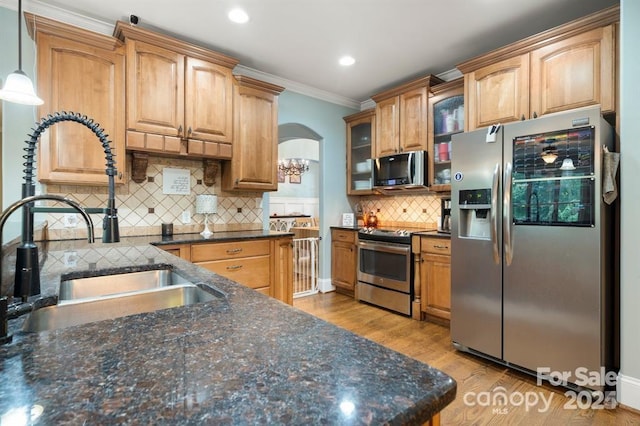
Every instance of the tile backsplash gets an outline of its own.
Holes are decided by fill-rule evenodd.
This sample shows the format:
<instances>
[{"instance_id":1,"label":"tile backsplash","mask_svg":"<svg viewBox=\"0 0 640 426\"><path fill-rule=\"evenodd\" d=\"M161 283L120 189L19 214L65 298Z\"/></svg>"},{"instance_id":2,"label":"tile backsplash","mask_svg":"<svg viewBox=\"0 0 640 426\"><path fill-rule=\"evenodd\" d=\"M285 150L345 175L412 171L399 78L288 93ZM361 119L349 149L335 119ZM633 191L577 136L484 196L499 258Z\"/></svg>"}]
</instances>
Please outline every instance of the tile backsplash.
<instances>
[{"instance_id":1,"label":"tile backsplash","mask_svg":"<svg viewBox=\"0 0 640 426\"><path fill-rule=\"evenodd\" d=\"M441 196L433 194L422 194L418 195L367 196L360 198L359 202L363 213L367 214L372 211L377 215L379 227L390 226L428 228L436 229L437 218L440 214L440 202Z\"/></svg>"},{"instance_id":2,"label":"tile backsplash","mask_svg":"<svg viewBox=\"0 0 640 426\"><path fill-rule=\"evenodd\" d=\"M209 228L213 231L226 231L262 229L262 193L226 192L221 190L219 167L214 186L208 187L202 183L203 175L203 160L170 158L149 156L147 172L147 180L139 184L128 178L126 183L116 187L116 198L121 236L148 235L161 234L161 223L174 223L174 233L201 232L204 225L204 215L195 213L195 196L202 194L214 194L218 196L217 214L209 215ZM60 185L43 185L42 193L62 195L78 202L84 207L106 207L107 197L107 187ZM77 227L65 227L65 214L46 214L48 240L86 238L86 228L81 217L77 215ZM190 172L190 195L171 195L163 194L163 169L166 167L186 169ZM102 214L91 214L96 230L96 239L101 237ZM182 223L183 211L188 211L191 217L191 224ZM127 174L131 169L131 157L127 155Z\"/></svg>"}]
</instances>

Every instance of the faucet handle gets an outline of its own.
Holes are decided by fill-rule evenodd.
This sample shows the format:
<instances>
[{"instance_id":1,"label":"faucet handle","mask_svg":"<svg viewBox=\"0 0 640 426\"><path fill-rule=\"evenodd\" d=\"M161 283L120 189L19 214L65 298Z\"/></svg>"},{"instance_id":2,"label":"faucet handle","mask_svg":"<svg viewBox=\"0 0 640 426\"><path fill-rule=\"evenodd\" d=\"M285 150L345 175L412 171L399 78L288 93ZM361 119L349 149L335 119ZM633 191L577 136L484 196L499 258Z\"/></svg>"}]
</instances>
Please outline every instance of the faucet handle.
<instances>
[{"instance_id":1,"label":"faucet handle","mask_svg":"<svg viewBox=\"0 0 640 426\"><path fill-rule=\"evenodd\" d=\"M0 344L5 344L11 342L12 338L8 333L8 301L7 297L2 297L0 300Z\"/></svg>"}]
</instances>

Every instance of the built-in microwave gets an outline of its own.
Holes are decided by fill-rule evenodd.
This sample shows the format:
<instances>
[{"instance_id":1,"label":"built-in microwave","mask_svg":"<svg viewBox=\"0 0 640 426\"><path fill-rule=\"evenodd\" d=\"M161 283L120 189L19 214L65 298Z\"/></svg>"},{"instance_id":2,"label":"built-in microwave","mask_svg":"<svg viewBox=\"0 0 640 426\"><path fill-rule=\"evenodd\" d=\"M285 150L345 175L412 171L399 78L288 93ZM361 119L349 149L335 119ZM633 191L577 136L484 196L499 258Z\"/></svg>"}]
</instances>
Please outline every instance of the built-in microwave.
<instances>
[{"instance_id":1,"label":"built-in microwave","mask_svg":"<svg viewBox=\"0 0 640 426\"><path fill-rule=\"evenodd\" d=\"M416 189L427 187L427 155L426 151L411 151L388 156L380 157L374 160L373 177L373 187L380 190Z\"/></svg>"}]
</instances>

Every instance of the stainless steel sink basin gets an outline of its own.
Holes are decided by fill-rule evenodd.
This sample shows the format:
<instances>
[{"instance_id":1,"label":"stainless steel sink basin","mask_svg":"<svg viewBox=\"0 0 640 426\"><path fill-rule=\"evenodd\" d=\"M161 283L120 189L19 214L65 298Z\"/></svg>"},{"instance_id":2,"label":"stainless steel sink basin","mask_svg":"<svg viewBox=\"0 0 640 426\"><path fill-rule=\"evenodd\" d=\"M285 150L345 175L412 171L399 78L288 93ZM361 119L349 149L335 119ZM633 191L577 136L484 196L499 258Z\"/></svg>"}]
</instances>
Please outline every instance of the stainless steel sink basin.
<instances>
[{"instance_id":1,"label":"stainless steel sink basin","mask_svg":"<svg viewBox=\"0 0 640 426\"><path fill-rule=\"evenodd\" d=\"M98 297L73 300L65 303L39 309L31 313L27 318L23 327L23 331L37 332L57 329L99 321L182 306L225 298L222 294L205 284L179 284L170 286Z\"/></svg>"},{"instance_id":2,"label":"stainless steel sink basin","mask_svg":"<svg viewBox=\"0 0 640 426\"><path fill-rule=\"evenodd\" d=\"M102 276L75 279L62 281L59 290L59 303L63 304L70 300L105 296L113 294L130 292L164 287L181 284L189 284L191 282L169 269L158 269L138 272L132 272Z\"/></svg>"}]
</instances>

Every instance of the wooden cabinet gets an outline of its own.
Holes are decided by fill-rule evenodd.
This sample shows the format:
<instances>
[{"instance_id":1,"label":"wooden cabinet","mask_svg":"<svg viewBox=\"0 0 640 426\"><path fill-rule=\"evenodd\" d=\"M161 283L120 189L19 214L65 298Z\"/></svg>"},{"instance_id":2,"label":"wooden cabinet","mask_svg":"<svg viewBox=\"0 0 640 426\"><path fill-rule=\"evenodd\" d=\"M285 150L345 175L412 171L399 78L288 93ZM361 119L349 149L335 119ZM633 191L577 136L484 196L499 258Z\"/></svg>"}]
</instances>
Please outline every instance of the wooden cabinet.
<instances>
[{"instance_id":1,"label":"wooden cabinet","mask_svg":"<svg viewBox=\"0 0 640 426\"><path fill-rule=\"evenodd\" d=\"M236 76L237 83L234 87L234 125L233 158L228 162L224 162L222 166L222 184L224 190L246 190L273 191L277 190L278 108L278 95L285 88L243 76Z\"/></svg>"},{"instance_id":2,"label":"wooden cabinet","mask_svg":"<svg viewBox=\"0 0 640 426\"><path fill-rule=\"evenodd\" d=\"M464 80L462 78L438 85L432 88L432 94L429 98L429 113L428 158L429 162L428 179L430 190L438 192L450 192L451 185L452 136L464 131Z\"/></svg>"},{"instance_id":3,"label":"wooden cabinet","mask_svg":"<svg viewBox=\"0 0 640 426\"><path fill-rule=\"evenodd\" d=\"M231 159L233 136L233 76L231 70L239 61L227 56L122 22L117 22L115 35L125 41L127 60L127 124L127 149L162 154Z\"/></svg>"},{"instance_id":4,"label":"wooden cabinet","mask_svg":"<svg viewBox=\"0 0 640 426\"><path fill-rule=\"evenodd\" d=\"M354 296L357 276L357 230L339 229L331 229L331 274L332 284L336 287L336 291L347 295Z\"/></svg>"},{"instance_id":5,"label":"wooden cabinet","mask_svg":"<svg viewBox=\"0 0 640 426\"><path fill-rule=\"evenodd\" d=\"M157 246L168 252L260 292L289 304L293 304L293 256L292 252L293 238L289 236L271 238L186 244L174 244Z\"/></svg>"},{"instance_id":6,"label":"wooden cabinet","mask_svg":"<svg viewBox=\"0 0 640 426\"><path fill-rule=\"evenodd\" d=\"M293 306L293 237L283 237L271 240L272 250L272 276L271 280L274 284L272 287L272 292L271 296L288 304Z\"/></svg>"},{"instance_id":7,"label":"wooden cabinet","mask_svg":"<svg viewBox=\"0 0 640 426\"><path fill-rule=\"evenodd\" d=\"M529 115L529 58L527 54L503 60L469 73L465 74L465 98L467 102L467 114L468 130L489 126L498 123L504 123L518 120Z\"/></svg>"},{"instance_id":8,"label":"wooden cabinet","mask_svg":"<svg viewBox=\"0 0 640 426\"><path fill-rule=\"evenodd\" d=\"M447 238L421 236L420 239L420 259L419 270L421 290L421 297L420 310L425 314L427 318L431 317L439 319L450 320L451 296L451 283L450 240Z\"/></svg>"},{"instance_id":9,"label":"wooden cabinet","mask_svg":"<svg viewBox=\"0 0 640 426\"><path fill-rule=\"evenodd\" d=\"M173 244L171 245L164 245L160 247L171 254L181 258L188 261L191 261L191 244Z\"/></svg>"},{"instance_id":10,"label":"wooden cabinet","mask_svg":"<svg viewBox=\"0 0 640 426\"><path fill-rule=\"evenodd\" d=\"M468 131L498 123L535 118L542 115L600 103L602 113L616 112L616 80L615 73L616 61L615 24L619 19L619 7L615 6L536 35L458 65L465 77L466 122Z\"/></svg>"},{"instance_id":11,"label":"wooden cabinet","mask_svg":"<svg viewBox=\"0 0 640 426\"><path fill-rule=\"evenodd\" d=\"M266 295L271 295L270 284L270 243L267 239L254 241L241 241L217 243L193 244L191 250L191 261L196 264L258 291Z\"/></svg>"},{"instance_id":12,"label":"wooden cabinet","mask_svg":"<svg viewBox=\"0 0 640 426\"><path fill-rule=\"evenodd\" d=\"M406 151L421 150L427 150L428 114L427 110L429 90L432 84L436 84L443 81L434 76L430 75L415 80L371 97L376 102L375 115L376 119L375 126L376 141L374 158Z\"/></svg>"},{"instance_id":13,"label":"wooden cabinet","mask_svg":"<svg viewBox=\"0 0 640 426\"><path fill-rule=\"evenodd\" d=\"M375 124L376 120L375 109L369 109L343 118L346 122L347 134L347 195L364 195L373 193L372 186L372 159L374 155L375 137Z\"/></svg>"},{"instance_id":14,"label":"wooden cabinet","mask_svg":"<svg viewBox=\"0 0 640 426\"><path fill-rule=\"evenodd\" d=\"M116 183L123 183L126 175L124 117L125 65L124 48L121 42L115 38L95 33L27 13L26 18L28 27L37 47L37 78L39 95L43 98L44 104L38 107L38 118L59 111L71 111L85 115L99 124L109 136L112 151L115 155L117 174L115 178ZM107 185L109 179L105 173L106 162L103 148L97 136L83 125L72 122L61 122L51 126L42 136L39 143L38 170L38 180L45 183L81 185Z\"/></svg>"}]
</instances>

